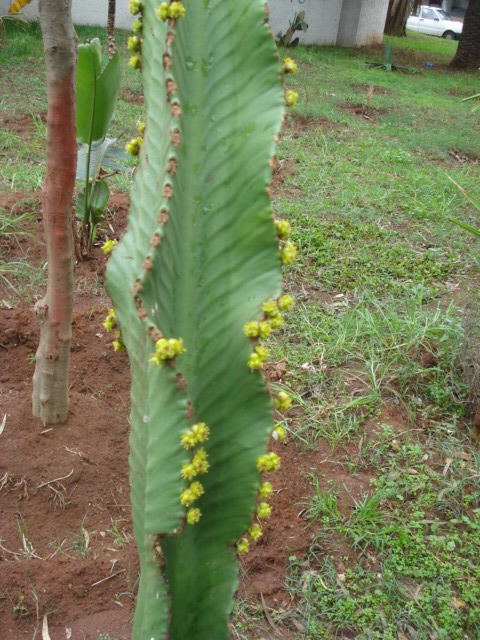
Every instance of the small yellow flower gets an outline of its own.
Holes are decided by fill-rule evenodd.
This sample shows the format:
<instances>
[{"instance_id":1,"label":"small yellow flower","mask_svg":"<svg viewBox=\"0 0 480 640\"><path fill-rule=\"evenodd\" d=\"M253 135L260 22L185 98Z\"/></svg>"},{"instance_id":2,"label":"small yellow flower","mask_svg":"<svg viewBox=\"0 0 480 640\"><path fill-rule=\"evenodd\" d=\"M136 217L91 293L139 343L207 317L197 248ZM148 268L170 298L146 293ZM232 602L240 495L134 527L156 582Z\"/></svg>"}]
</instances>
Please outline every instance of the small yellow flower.
<instances>
[{"instance_id":1,"label":"small yellow flower","mask_svg":"<svg viewBox=\"0 0 480 640\"><path fill-rule=\"evenodd\" d=\"M209 427L204 423L196 423L191 427L191 431L196 439L196 443L202 443L208 440L210 432Z\"/></svg>"},{"instance_id":2,"label":"small yellow flower","mask_svg":"<svg viewBox=\"0 0 480 640\"><path fill-rule=\"evenodd\" d=\"M132 31L137 34L142 32L142 22L140 19L136 19L132 25Z\"/></svg>"},{"instance_id":3,"label":"small yellow flower","mask_svg":"<svg viewBox=\"0 0 480 640\"><path fill-rule=\"evenodd\" d=\"M138 131L140 135L143 135L145 130L145 122L142 121L138 123Z\"/></svg>"},{"instance_id":4,"label":"small yellow flower","mask_svg":"<svg viewBox=\"0 0 480 640\"><path fill-rule=\"evenodd\" d=\"M281 328L284 324L284 320L283 316L279 313L277 313L277 315L269 319L269 323L273 331L274 331Z\"/></svg>"},{"instance_id":5,"label":"small yellow flower","mask_svg":"<svg viewBox=\"0 0 480 640\"><path fill-rule=\"evenodd\" d=\"M291 265L294 261L297 255L298 251L296 245L289 241L286 241L283 246L281 253L281 260L284 265Z\"/></svg>"},{"instance_id":6,"label":"small yellow flower","mask_svg":"<svg viewBox=\"0 0 480 640\"><path fill-rule=\"evenodd\" d=\"M168 8L168 17L172 19L179 19L183 17L187 11L181 2L175 1L170 4Z\"/></svg>"},{"instance_id":7,"label":"small yellow flower","mask_svg":"<svg viewBox=\"0 0 480 640\"><path fill-rule=\"evenodd\" d=\"M259 345L255 347L255 351L256 353L259 357L262 362L263 362L267 360L270 354L269 350L265 347L261 345Z\"/></svg>"},{"instance_id":8,"label":"small yellow flower","mask_svg":"<svg viewBox=\"0 0 480 640\"><path fill-rule=\"evenodd\" d=\"M182 435L181 438L181 445L186 449L193 449L197 442L195 437L191 431L186 432L188 433Z\"/></svg>"},{"instance_id":9,"label":"small yellow flower","mask_svg":"<svg viewBox=\"0 0 480 640\"><path fill-rule=\"evenodd\" d=\"M210 466L207 460L207 453L203 448L199 448L196 452L192 460L191 466L192 466L196 476L197 475L204 474L208 472Z\"/></svg>"},{"instance_id":10,"label":"small yellow flower","mask_svg":"<svg viewBox=\"0 0 480 640\"><path fill-rule=\"evenodd\" d=\"M259 497L262 499L269 499L273 492L273 488L270 482L265 482L260 486L259 493Z\"/></svg>"},{"instance_id":11,"label":"small yellow flower","mask_svg":"<svg viewBox=\"0 0 480 640\"><path fill-rule=\"evenodd\" d=\"M121 351L125 349L125 345L124 345L122 340L121 339L120 333L119 331L115 331L115 338L116 338L112 343L113 348L115 352Z\"/></svg>"},{"instance_id":12,"label":"small yellow flower","mask_svg":"<svg viewBox=\"0 0 480 640\"><path fill-rule=\"evenodd\" d=\"M180 497L181 504L186 507L188 507L204 493L204 489L200 482L193 482L190 487L183 491Z\"/></svg>"},{"instance_id":13,"label":"small yellow flower","mask_svg":"<svg viewBox=\"0 0 480 640\"><path fill-rule=\"evenodd\" d=\"M166 21L168 17L168 4L164 1L156 10L156 15L158 19L162 21Z\"/></svg>"},{"instance_id":14,"label":"small yellow flower","mask_svg":"<svg viewBox=\"0 0 480 640\"><path fill-rule=\"evenodd\" d=\"M287 294L280 297L278 301L278 306L281 311L288 311L292 310L295 304L295 300L292 296Z\"/></svg>"},{"instance_id":15,"label":"small yellow flower","mask_svg":"<svg viewBox=\"0 0 480 640\"><path fill-rule=\"evenodd\" d=\"M262 308L264 312L267 317L273 317L278 314L277 302L274 300L268 300L262 304Z\"/></svg>"},{"instance_id":16,"label":"small yellow flower","mask_svg":"<svg viewBox=\"0 0 480 640\"><path fill-rule=\"evenodd\" d=\"M115 312L113 309L110 309L108 314L104 322L103 323L103 327L108 331L113 331L117 325L117 320Z\"/></svg>"},{"instance_id":17,"label":"small yellow flower","mask_svg":"<svg viewBox=\"0 0 480 640\"><path fill-rule=\"evenodd\" d=\"M289 395L285 392L282 391L278 393L277 398L274 398L274 403L277 409L281 411L286 411L291 407L292 401Z\"/></svg>"},{"instance_id":18,"label":"small yellow flower","mask_svg":"<svg viewBox=\"0 0 480 640\"><path fill-rule=\"evenodd\" d=\"M297 101L298 97L298 93L295 92L291 90L290 90L285 93L285 104L287 107L291 107L295 105Z\"/></svg>"},{"instance_id":19,"label":"small yellow flower","mask_svg":"<svg viewBox=\"0 0 480 640\"><path fill-rule=\"evenodd\" d=\"M275 225L277 233L280 238L285 239L291 234L291 226L288 220L284 219L279 219L275 221Z\"/></svg>"},{"instance_id":20,"label":"small yellow flower","mask_svg":"<svg viewBox=\"0 0 480 640\"><path fill-rule=\"evenodd\" d=\"M200 482L196 481L195 483L194 481L190 487L190 489L195 498L196 499L197 499L205 493L203 486Z\"/></svg>"},{"instance_id":21,"label":"small yellow flower","mask_svg":"<svg viewBox=\"0 0 480 640\"><path fill-rule=\"evenodd\" d=\"M257 541L261 536L262 538L263 532L261 527L259 524L255 523L248 530L249 534L253 541Z\"/></svg>"},{"instance_id":22,"label":"small yellow flower","mask_svg":"<svg viewBox=\"0 0 480 640\"><path fill-rule=\"evenodd\" d=\"M238 540L236 545L237 549L237 553L240 555L247 553L249 549L249 542L247 538L244 537L239 540Z\"/></svg>"},{"instance_id":23,"label":"small yellow flower","mask_svg":"<svg viewBox=\"0 0 480 640\"><path fill-rule=\"evenodd\" d=\"M258 505L257 510L257 517L260 519L266 519L270 517L272 510L271 506L267 503L266 502L262 502Z\"/></svg>"},{"instance_id":24,"label":"small yellow flower","mask_svg":"<svg viewBox=\"0 0 480 640\"><path fill-rule=\"evenodd\" d=\"M142 5L141 0L130 0L128 5L129 13L133 15L136 15L141 12L142 8Z\"/></svg>"},{"instance_id":25,"label":"small yellow flower","mask_svg":"<svg viewBox=\"0 0 480 640\"><path fill-rule=\"evenodd\" d=\"M198 523L202 515L200 509L196 508L191 508L187 513L187 523L191 525Z\"/></svg>"},{"instance_id":26,"label":"small yellow flower","mask_svg":"<svg viewBox=\"0 0 480 640\"><path fill-rule=\"evenodd\" d=\"M261 321L258 325L258 336L263 339L267 338L271 333L272 332L272 328L270 323L265 321Z\"/></svg>"},{"instance_id":27,"label":"small yellow flower","mask_svg":"<svg viewBox=\"0 0 480 640\"><path fill-rule=\"evenodd\" d=\"M103 243L102 248L104 255L108 255L112 252L113 248L117 245L117 241L115 240L108 240Z\"/></svg>"},{"instance_id":28,"label":"small yellow flower","mask_svg":"<svg viewBox=\"0 0 480 640\"><path fill-rule=\"evenodd\" d=\"M141 48L141 38L137 36L130 36L128 40L128 44L127 44L129 51L133 52L134 53L139 52Z\"/></svg>"},{"instance_id":29,"label":"small yellow flower","mask_svg":"<svg viewBox=\"0 0 480 640\"><path fill-rule=\"evenodd\" d=\"M181 474L182 478L188 481L192 480L197 474L197 473L192 464L193 463L183 464L181 471Z\"/></svg>"},{"instance_id":30,"label":"small yellow flower","mask_svg":"<svg viewBox=\"0 0 480 640\"><path fill-rule=\"evenodd\" d=\"M284 65L283 69L285 74L290 73L295 74L297 71L297 67L296 63L290 58L288 57L284 59Z\"/></svg>"},{"instance_id":31,"label":"small yellow flower","mask_svg":"<svg viewBox=\"0 0 480 640\"><path fill-rule=\"evenodd\" d=\"M131 68L135 70L137 70L141 68L141 61L139 56L137 55L133 55L135 56L131 56L128 63Z\"/></svg>"},{"instance_id":32,"label":"small yellow flower","mask_svg":"<svg viewBox=\"0 0 480 640\"><path fill-rule=\"evenodd\" d=\"M190 488L188 488L182 492L180 496L180 501L183 506L188 508L195 500L195 497L192 492Z\"/></svg>"},{"instance_id":33,"label":"small yellow flower","mask_svg":"<svg viewBox=\"0 0 480 640\"><path fill-rule=\"evenodd\" d=\"M143 143L143 139L141 137L137 137L130 140L125 146L126 151L132 155L133 156L137 156L139 152L140 148Z\"/></svg>"},{"instance_id":34,"label":"small yellow flower","mask_svg":"<svg viewBox=\"0 0 480 640\"><path fill-rule=\"evenodd\" d=\"M277 425L273 432L272 431L272 436L275 440L280 441L284 441L286 437L286 431L281 425Z\"/></svg>"},{"instance_id":35,"label":"small yellow flower","mask_svg":"<svg viewBox=\"0 0 480 640\"><path fill-rule=\"evenodd\" d=\"M243 328L243 331L246 336L252 338L258 337L259 333L259 323L255 322L256 321L253 321L246 323Z\"/></svg>"},{"instance_id":36,"label":"small yellow flower","mask_svg":"<svg viewBox=\"0 0 480 640\"><path fill-rule=\"evenodd\" d=\"M257 468L259 472L273 472L277 471L280 467L281 462L279 456L273 452L271 452L262 456L257 459Z\"/></svg>"},{"instance_id":37,"label":"small yellow flower","mask_svg":"<svg viewBox=\"0 0 480 640\"><path fill-rule=\"evenodd\" d=\"M260 370L263 368L263 364L264 360L256 353L255 352L250 355L248 362L247 360L247 365L250 369L252 371Z\"/></svg>"}]
</instances>

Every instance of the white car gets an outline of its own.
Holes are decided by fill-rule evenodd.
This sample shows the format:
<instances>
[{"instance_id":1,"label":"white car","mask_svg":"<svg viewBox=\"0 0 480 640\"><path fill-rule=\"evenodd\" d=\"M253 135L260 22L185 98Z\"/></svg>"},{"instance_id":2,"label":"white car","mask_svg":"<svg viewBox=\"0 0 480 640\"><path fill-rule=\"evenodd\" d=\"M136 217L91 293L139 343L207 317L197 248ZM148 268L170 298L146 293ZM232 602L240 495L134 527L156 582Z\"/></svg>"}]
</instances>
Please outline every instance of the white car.
<instances>
[{"instance_id":1,"label":"white car","mask_svg":"<svg viewBox=\"0 0 480 640\"><path fill-rule=\"evenodd\" d=\"M428 6L420 6L414 14L409 17L406 24L406 28L421 33L442 37L450 40L459 39L463 28L463 23L451 19L442 9Z\"/></svg>"}]
</instances>

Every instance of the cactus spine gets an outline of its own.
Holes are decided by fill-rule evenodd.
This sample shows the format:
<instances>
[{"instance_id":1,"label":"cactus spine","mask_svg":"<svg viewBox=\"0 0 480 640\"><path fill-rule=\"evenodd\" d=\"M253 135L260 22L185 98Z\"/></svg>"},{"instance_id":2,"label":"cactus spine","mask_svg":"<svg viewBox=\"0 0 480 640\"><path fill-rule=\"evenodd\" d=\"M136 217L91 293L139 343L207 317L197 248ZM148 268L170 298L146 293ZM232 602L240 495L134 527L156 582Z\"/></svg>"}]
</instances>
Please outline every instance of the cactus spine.
<instances>
[{"instance_id":1,"label":"cactus spine","mask_svg":"<svg viewBox=\"0 0 480 640\"><path fill-rule=\"evenodd\" d=\"M281 68L269 30L262 0L185 0L184 4L131 0L130 6L139 16L133 28L139 37L132 66L142 69L147 117L138 170L132 193L128 232L113 250L107 269L107 288L113 301L122 339L130 355L132 376L130 458L132 513L141 566L141 574L133 639L207 640L229 638L228 620L238 580L235 554L247 550L248 542L260 538L261 526L251 518L269 516L266 488L257 500L261 471L274 471L280 462L266 451L266 440L273 430L272 401L266 390L261 369L268 353L257 341L284 322L276 300L281 292L281 256L291 243L274 227L268 193L275 142L284 109ZM258 326L257 334L246 331L245 326Z\"/></svg>"}]
</instances>

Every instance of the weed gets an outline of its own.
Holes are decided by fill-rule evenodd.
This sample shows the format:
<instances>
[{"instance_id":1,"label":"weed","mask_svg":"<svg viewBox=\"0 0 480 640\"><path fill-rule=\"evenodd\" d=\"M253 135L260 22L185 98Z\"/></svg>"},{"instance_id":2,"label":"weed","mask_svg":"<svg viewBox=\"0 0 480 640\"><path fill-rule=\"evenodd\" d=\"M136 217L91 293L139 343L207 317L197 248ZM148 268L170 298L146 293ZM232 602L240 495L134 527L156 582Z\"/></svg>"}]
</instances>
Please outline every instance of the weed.
<instances>
[{"instance_id":1,"label":"weed","mask_svg":"<svg viewBox=\"0 0 480 640\"><path fill-rule=\"evenodd\" d=\"M71 539L69 550L71 550L75 556L87 559L91 549L90 547L91 537L95 535L97 531L88 532L84 526L87 515L85 515L80 526L79 532L69 532Z\"/></svg>"}]
</instances>

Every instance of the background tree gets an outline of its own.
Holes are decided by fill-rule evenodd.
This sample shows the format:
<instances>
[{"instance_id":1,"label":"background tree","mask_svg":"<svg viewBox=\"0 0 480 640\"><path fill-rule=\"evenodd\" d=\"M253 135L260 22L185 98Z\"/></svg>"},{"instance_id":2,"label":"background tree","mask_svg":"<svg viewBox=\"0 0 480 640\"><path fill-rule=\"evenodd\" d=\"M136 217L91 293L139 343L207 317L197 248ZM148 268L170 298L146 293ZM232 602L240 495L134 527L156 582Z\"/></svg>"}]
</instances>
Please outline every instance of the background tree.
<instances>
[{"instance_id":1,"label":"background tree","mask_svg":"<svg viewBox=\"0 0 480 640\"><path fill-rule=\"evenodd\" d=\"M480 0L470 0L465 14L463 31L460 38L456 54L450 64L451 67L458 69L478 69L480 66Z\"/></svg>"},{"instance_id":2,"label":"background tree","mask_svg":"<svg viewBox=\"0 0 480 640\"><path fill-rule=\"evenodd\" d=\"M116 0L108 0L108 8L107 27L107 31L108 51L109 59L112 59L116 49L115 44L115 24L116 4Z\"/></svg>"},{"instance_id":3,"label":"background tree","mask_svg":"<svg viewBox=\"0 0 480 640\"><path fill-rule=\"evenodd\" d=\"M406 36L406 22L411 12L415 10L420 4L420 0L394 0L389 0L389 5L384 32L388 35L399 36Z\"/></svg>"},{"instance_id":4,"label":"background tree","mask_svg":"<svg viewBox=\"0 0 480 640\"><path fill-rule=\"evenodd\" d=\"M48 276L46 296L35 305L35 311L40 323L40 341L36 356L36 365L33 381L33 393L32 404L33 414L47 424L65 422L68 412L68 374L70 357L71 325L73 302L73 284L74 257L72 234L72 198L75 180L77 151L75 115L75 90L77 47L77 38L73 28L70 0L39 0L40 21L44 47L47 83L47 163L42 199L42 207L47 248Z\"/></svg>"}]
</instances>

